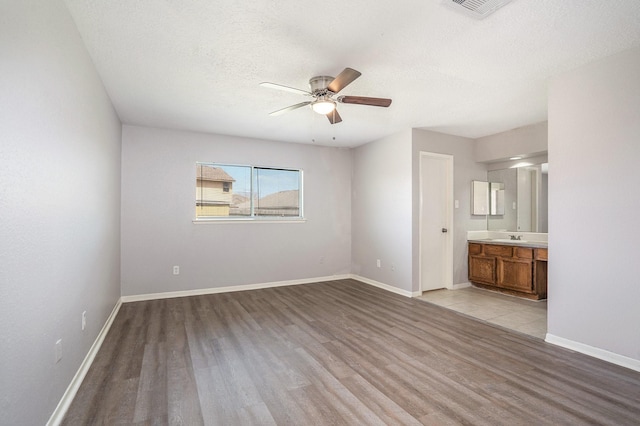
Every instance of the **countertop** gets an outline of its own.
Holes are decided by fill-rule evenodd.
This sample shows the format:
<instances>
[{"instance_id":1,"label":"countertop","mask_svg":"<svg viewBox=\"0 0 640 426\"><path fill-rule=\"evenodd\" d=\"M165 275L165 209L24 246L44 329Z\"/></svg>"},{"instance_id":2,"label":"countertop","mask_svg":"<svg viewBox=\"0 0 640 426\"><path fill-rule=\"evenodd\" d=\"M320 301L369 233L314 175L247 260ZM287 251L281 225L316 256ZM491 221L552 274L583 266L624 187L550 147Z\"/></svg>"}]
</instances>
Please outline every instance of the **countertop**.
<instances>
[{"instance_id":1,"label":"countertop","mask_svg":"<svg viewBox=\"0 0 640 426\"><path fill-rule=\"evenodd\" d=\"M528 241L512 240L506 241L502 240L498 241L494 239L473 239L467 241L470 242L486 244L506 245L526 247L535 248L548 248L548 242L540 241Z\"/></svg>"}]
</instances>

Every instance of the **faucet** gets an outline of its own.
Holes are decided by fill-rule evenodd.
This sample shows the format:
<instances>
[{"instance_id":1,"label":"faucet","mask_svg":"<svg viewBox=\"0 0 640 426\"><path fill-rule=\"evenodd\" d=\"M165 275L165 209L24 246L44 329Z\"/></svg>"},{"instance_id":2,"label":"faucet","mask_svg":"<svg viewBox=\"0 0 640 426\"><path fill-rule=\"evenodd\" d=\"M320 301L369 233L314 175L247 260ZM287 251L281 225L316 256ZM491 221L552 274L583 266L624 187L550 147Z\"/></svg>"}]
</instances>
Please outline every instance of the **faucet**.
<instances>
[{"instance_id":1,"label":"faucet","mask_svg":"<svg viewBox=\"0 0 640 426\"><path fill-rule=\"evenodd\" d=\"M513 240L521 240L521 237L523 236L519 235L516 238L516 235L510 235L510 239Z\"/></svg>"}]
</instances>

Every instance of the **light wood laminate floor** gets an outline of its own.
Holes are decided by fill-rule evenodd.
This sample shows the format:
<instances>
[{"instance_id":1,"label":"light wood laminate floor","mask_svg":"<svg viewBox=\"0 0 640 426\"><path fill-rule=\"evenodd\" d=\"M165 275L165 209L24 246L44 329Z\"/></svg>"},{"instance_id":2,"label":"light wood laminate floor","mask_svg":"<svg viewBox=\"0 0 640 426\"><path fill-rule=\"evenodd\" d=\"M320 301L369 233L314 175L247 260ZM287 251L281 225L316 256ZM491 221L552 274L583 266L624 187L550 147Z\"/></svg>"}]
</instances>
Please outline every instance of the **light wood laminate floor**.
<instances>
[{"instance_id":1,"label":"light wood laminate floor","mask_svg":"<svg viewBox=\"0 0 640 426\"><path fill-rule=\"evenodd\" d=\"M480 322L441 307L396 295L352 280L202 296L123 304L63 423L67 425L145 424L198 425L312 425L375 424L564 425L588 424L637 425L640 418L640 373L559 348L534 338Z\"/></svg>"}]
</instances>

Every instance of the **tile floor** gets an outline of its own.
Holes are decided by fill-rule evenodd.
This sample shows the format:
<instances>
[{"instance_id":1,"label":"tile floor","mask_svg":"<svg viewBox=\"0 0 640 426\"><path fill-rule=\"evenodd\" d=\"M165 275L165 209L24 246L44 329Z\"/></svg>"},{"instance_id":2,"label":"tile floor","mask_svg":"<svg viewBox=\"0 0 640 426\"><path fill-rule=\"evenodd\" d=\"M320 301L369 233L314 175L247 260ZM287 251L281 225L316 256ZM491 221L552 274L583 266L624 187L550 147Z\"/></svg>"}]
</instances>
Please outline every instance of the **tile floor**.
<instances>
[{"instance_id":1,"label":"tile floor","mask_svg":"<svg viewBox=\"0 0 640 426\"><path fill-rule=\"evenodd\" d=\"M441 306L481 320L543 339L545 338L547 327L547 301L534 301L515 297L472 287L469 287L457 290L444 289L425 292L417 298Z\"/></svg>"}]
</instances>

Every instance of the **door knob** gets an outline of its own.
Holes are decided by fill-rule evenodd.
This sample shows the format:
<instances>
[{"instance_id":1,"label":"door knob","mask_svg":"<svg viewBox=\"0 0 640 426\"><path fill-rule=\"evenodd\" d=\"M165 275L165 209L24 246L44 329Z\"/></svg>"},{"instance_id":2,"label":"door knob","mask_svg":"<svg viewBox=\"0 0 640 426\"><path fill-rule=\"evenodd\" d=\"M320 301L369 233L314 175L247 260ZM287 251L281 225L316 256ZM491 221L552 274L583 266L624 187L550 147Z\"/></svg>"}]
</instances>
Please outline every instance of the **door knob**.
<instances>
[{"instance_id":1,"label":"door knob","mask_svg":"<svg viewBox=\"0 0 640 426\"><path fill-rule=\"evenodd\" d=\"M443 233L447 233L448 231L448 229L446 228L442 228L441 232Z\"/></svg>"}]
</instances>

